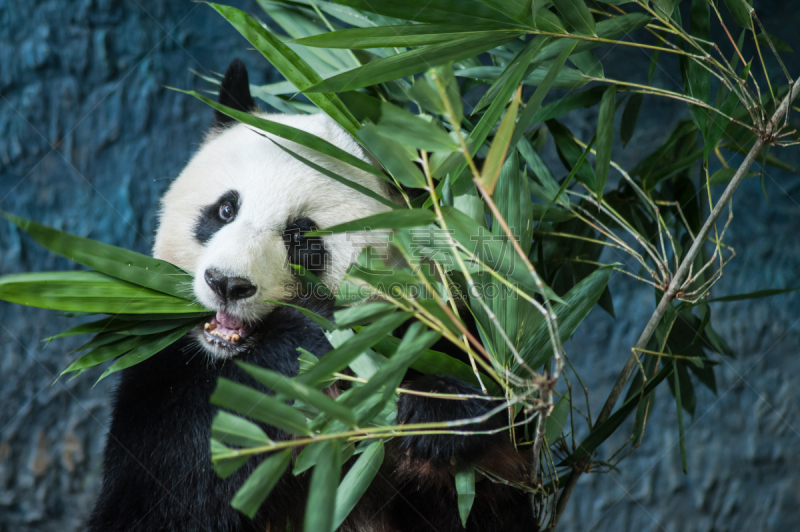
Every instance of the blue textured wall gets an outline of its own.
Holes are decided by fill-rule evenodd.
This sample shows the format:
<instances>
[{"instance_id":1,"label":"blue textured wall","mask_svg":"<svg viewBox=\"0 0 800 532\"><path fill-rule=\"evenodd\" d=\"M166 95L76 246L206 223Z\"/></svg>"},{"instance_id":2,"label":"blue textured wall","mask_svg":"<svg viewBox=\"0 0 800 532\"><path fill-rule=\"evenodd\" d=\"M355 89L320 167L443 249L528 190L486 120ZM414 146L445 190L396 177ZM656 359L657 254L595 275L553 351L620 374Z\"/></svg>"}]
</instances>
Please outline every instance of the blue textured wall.
<instances>
[{"instance_id":1,"label":"blue textured wall","mask_svg":"<svg viewBox=\"0 0 800 532\"><path fill-rule=\"evenodd\" d=\"M222 72L236 55L249 65L255 83L277 80L258 53L246 49L246 41L207 6L186 1L166 0L105 0L53 1L1 0L0 5L0 208L61 228L149 254L158 198L201 140L213 114L202 102L169 90L164 86L205 89L209 87L188 70ZM80 530L97 492L103 440L108 426L110 382L92 388L92 377L50 384L69 358L66 353L77 342L58 342L44 349L39 340L74 324L51 313L0 303L0 530ZM0 273L73 268L69 263L41 250L6 223L0 222ZM255 2L231 2L253 13L258 9Z\"/></svg>"},{"instance_id":2,"label":"blue textured wall","mask_svg":"<svg viewBox=\"0 0 800 532\"><path fill-rule=\"evenodd\" d=\"M256 83L278 79L235 32L206 6L178 0L116 0L44 1L0 0L0 208L67 230L146 253L150 248L158 198L200 140L212 114L202 103L163 87L207 88L190 70L222 71L234 55L244 58ZM799 523L800 393L794 379L800 372L798 312L800 296L796 294L766 300L729 304L717 310L715 321L738 355L722 364L718 374L719 396L700 390L695 420L687 419L690 475L680 472L674 404L665 387L656 402L658 424L649 424L644 445L623 465L623 473L585 476L563 521L569 530L786 530ZM44 349L39 340L73 324L50 313L0 303L0 531L41 530L80 530L97 491L103 441L108 422L110 381L92 388L91 376L51 384L78 342L60 341ZM719 294L800 285L800 177L770 169L766 185L771 204L765 204L758 180L748 180L737 195L730 241L740 255L727 269L718 289ZM618 322L596 311L567 349L584 374L603 379L593 390L595 413L644 323L644 313L653 307L652 292L617 276L612 280ZM7 224L0 222L0 273L71 268L70 264L43 251ZM652 146L685 109L655 101L632 146L622 154L624 163L635 160L637 151ZM796 32L800 20L787 1L758 2L770 30L800 50ZM797 149L782 154L786 161L800 167ZM257 13L255 2L228 2ZM646 69L647 57L641 64L627 63L620 68Z\"/></svg>"}]
</instances>

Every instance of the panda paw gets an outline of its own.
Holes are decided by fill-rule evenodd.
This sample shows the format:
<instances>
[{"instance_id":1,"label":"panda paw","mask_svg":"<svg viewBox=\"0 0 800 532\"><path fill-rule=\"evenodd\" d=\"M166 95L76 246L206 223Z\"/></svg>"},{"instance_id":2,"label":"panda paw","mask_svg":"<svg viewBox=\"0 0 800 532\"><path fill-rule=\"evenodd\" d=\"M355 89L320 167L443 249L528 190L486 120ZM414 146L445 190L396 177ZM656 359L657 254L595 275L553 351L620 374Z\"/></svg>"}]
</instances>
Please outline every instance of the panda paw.
<instances>
[{"instance_id":1,"label":"panda paw","mask_svg":"<svg viewBox=\"0 0 800 532\"><path fill-rule=\"evenodd\" d=\"M502 445L505 434L498 433L489 435L434 434L430 435L401 437L398 449L410 459L429 462L433 465L439 467L475 461L495 445ZM402 394L398 402L398 423L405 424L431 423L476 418L487 414L497 405L490 400L477 398L453 399L445 399L409 394ZM480 395L481 391L466 383L450 377L435 375L425 375L405 384L405 388L422 392L458 395ZM503 414L499 413L490 418L479 422L452 428L459 431L485 431L501 427L503 423Z\"/></svg>"}]
</instances>

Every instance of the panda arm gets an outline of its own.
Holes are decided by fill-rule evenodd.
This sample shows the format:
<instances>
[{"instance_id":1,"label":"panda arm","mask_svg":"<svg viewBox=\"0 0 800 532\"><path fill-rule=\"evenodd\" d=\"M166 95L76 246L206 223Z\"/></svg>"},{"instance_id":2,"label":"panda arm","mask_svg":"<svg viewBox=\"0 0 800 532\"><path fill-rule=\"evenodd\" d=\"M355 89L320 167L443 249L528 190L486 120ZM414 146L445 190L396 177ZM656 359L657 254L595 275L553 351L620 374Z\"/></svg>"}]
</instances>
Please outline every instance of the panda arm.
<instances>
[{"instance_id":1,"label":"panda arm","mask_svg":"<svg viewBox=\"0 0 800 532\"><path fill-rule=\"evenodd\" d=\"M466 435L443 434L401 437L390 442L387 454L387 468L396 492L386 507L387 519L396 531L427 530L449 531L464 530L459 517L454 475L456 468L467 464L476 465L512 482L528 485L529 480L527 464L531 461L513 446L505 429L492 434ZM492 481L476 472L476 495L466 530L495 531L537 530L529 495L513 487ZM398 402L398 424L409 424L448 421L483 416L492 410L497 403L477 398L462 400L441 399L403 393ZM418 391L464 395L480 395L479 391L467 383L445 376L424 375L406 383L404 387ZM501 412L485 421L463 427L465 431L483 431L503 428L505 413Z\"/></svg>"}]
</instances>

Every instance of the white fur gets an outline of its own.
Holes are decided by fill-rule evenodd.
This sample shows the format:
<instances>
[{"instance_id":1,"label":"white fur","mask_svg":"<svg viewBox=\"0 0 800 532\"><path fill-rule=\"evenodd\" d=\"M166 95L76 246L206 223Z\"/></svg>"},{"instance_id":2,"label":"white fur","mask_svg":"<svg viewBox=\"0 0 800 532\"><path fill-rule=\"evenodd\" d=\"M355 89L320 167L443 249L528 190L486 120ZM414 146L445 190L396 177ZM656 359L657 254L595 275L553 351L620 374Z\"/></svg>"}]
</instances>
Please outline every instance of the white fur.
<instances>
[{"instance_id":1,"label":"white fur","mask_svg":"<svg viewBox=\"0 0 800 532\"><path fill-rule=\"evenodd\" d=\"M224 308L227 313L252 321L265 316L273 307L263 300L285 300L291 297L294 284L282 235L289 218L306 216L314 220L322 229L388 210L387 206L310 168L283 151L261 132L243 124L236 124L208 138L171 186L163 198L153 252L154 257L171 262L194 274L193 290L197 300L208 308L219 310L221 303L203 279L205 270L214 267L229 276L247 278L259 288L255 295ZM368 162L368 158L356 141L324 114L306 115L278 115L257 115L311 133ZM326 248L330 253L329 269L325 277L326 284L334 290L366 244L377 237L362 233L324 236ZM215 203L220 196L230 190L237 190L242 205L233 221L223 227L204 245L195 240L194 227L203 207ZM270 136L275 141L308 159L386 197L384 185L379 178L292 142Z\"/></svg>"}]
</instances>

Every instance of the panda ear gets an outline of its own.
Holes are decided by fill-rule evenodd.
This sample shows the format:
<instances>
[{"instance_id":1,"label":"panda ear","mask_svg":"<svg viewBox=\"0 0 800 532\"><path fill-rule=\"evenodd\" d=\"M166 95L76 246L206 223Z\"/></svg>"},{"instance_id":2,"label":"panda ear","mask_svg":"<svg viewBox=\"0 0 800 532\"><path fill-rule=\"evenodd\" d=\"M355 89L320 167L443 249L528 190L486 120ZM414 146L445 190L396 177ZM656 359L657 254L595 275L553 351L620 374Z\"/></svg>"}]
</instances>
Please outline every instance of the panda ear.
<instances>
[{"instance_id":1,"label":"panda ear","mask_svg":"<svg viewBox=\"0 0 800 532\"><path fill-rule=\"evenodd\" d=\"M240 111L249 112L256 109L256 104L250 93L248 75L247 70L244 64L240 59L236 58L230 64L221 83L218 98L219 103ZM218 125L226 125L236 120L220 112L215 110L215 123Z\"/></svg>"}]
</instances>

